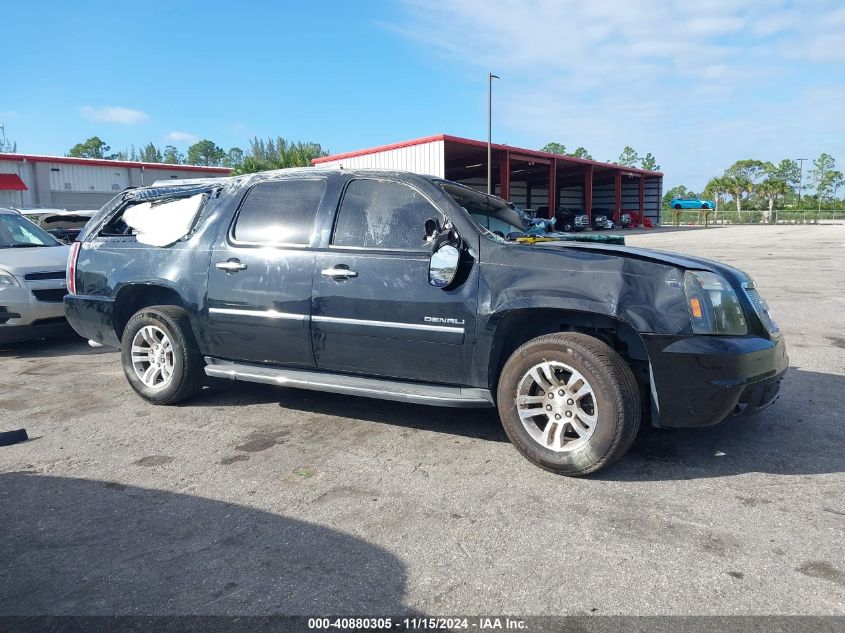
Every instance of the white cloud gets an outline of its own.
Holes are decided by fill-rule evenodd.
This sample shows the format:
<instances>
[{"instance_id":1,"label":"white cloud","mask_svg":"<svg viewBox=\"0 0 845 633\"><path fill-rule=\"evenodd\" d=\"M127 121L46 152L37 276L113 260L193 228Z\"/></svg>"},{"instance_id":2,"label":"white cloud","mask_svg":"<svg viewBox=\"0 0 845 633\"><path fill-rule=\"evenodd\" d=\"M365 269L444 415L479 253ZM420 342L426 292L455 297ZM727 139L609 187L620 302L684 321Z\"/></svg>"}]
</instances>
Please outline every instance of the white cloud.
<instances>
[{"instance_id":1,"label":"white cloud","mask_svg":"<svg viewBox=\"0 0 845 633\"><path fill-rule=\"evenodd\" d=\"M0 124L4 120L13 120L19 118L19 113L15 111L9 110L4 111L0 111Z\"/></svg>"},{"instance_id":2,"label":"white cloud","mask_svg":"<svg viewBox=\"0 0 845 633\"><path fill-rule=\"evenodd\" d=\"M199 137L193 134L187 132L177 131L172 131L167 134L167 139L174 142L181 143L186 143L191 144L196 143L199 139Z\"/></svg>"},{"instance_id":3,"label":"white cloud","mask_svg":"<svg viewBox=\"0 0 845 633\"><path fill-rule=\"evenodd\" d=\"M836 112L842 102L828 103L814 96L813 91L845 84L841 61L845 58L845 10L839 0L821 0L796 6L787 0L645 0L624 3L608 0L464 0L460 2L405 0L406 17L390 27L443 59L454 72L464 71L480 79L490 70L503 77L496 85L497 134L500 141L536 148L554 139L572 148L583 144L597 159L616 159L624 145L655 154L667 175L666 187L682 182L698 187L738 158L756 157L771 160L825 151L832 139L843 138L845 122Z\"/></svg>"},{"instance_id":4,"label":"white cloud","mask_svg":"<svg viewBox=\"0 0 845 633\"><path fill-rule=\"evenodd\" d=\"M84 117L94 121L130 125L146 122L149 118L148 114L142 111L128 108L109 106L98 108L86 105L80 108L80 111Z\"/></svg>"}]
</instances>

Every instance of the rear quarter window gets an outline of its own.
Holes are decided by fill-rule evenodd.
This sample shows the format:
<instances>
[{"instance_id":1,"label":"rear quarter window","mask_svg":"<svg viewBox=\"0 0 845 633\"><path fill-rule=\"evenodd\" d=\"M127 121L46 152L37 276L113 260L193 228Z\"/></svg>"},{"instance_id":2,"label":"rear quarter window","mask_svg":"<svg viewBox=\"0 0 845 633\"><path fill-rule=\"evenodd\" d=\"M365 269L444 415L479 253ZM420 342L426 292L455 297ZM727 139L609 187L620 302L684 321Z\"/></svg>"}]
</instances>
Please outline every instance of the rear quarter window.
<instances>
[{"instance_id":1,"label":"rear quarter window","mask_svg":"<svg viewBox=\"0 0 845 633\"><path fill-rule=\"evenodd\" d=\"M309 244L319 206L326 189L326 181L322 179L286 179L259 183L251 188L242 203L235 220L231 234L234 242L248 244L275 244L304 246Z\"/></svg>"},{"instance_id":2,"label":"rear quarter window","mask_svg":"<svg viewBox=\"0 0 845 633\"><path fill-rule=\"evenodd\" d=\"M199 192L192 195L149 200L132 200L124 208L108 221L98 235L105 237L114 236L134 236L139 243L157 246L166 246L174 243L185 237L191 232L204 205L208 198L208 192Z\"/></svg>"}]
</instances>

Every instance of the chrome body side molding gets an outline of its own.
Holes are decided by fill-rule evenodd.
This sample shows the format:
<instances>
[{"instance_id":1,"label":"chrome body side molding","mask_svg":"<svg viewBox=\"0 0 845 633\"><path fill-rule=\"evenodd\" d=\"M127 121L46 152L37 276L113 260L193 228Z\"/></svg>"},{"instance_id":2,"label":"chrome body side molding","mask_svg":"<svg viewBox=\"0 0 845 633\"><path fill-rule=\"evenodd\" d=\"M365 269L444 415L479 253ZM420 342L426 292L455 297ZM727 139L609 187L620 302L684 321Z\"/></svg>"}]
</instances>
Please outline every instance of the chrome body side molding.
<instances>
[{"instance_id":1,"label":"chrome body side molding","mask_svg":"<svg viewBox=\"0 0 845 633\"><path fill-rule=\"evenodd\" d=\"M334 317L328 316L313 316L311 321L315 322L366 326L426 331L451 333L463 335L464 331L463 327L423 324L419 324L359 319Z\"/></svg>"},{"instance_id":2,"label":"chrome body side molding","mask_svg":"<svg viewBox=\"0 0 845 633\"><path fill-rule=\"evenodd\" d=\"M205 357L207 376L328 392L421 404L451 407L494 407L492 394L486 389L463 387L453 387L331 373L309 370L238 363L210 357Z\"/></svg>"},{"instance_id":3,"label":"chrome body side molding","mask_svg":"<svg viewBox=\"0 0 845 633\"><path fill-rule=\"evenodd\" d=\"M303 314L289 313L272 310L257 310L226 308L209 308L209 314L218 314L236 316L245 316L263 318L297 320L303 321L309 319L309 315Z\"/></svg>"}]
</instances>

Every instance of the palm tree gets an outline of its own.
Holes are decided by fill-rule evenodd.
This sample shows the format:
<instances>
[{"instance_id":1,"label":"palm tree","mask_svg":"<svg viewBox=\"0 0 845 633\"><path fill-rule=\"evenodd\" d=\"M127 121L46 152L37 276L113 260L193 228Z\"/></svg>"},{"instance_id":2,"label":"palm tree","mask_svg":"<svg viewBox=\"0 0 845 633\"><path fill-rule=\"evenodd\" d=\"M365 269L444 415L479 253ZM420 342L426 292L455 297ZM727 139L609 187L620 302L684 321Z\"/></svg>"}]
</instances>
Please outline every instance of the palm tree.
<instances>
[{"instance_id":1,"label":"palm tree","mask_svg":"<svg viewBox=\"0 0 845 633\"><path fill-rule=\"evenodd\" d=\"M741 175L727 175L722 178L727 192L731 194L734 198L738 215L738 221L742 224L742 196L745 194L750 194L753 189L753 184L749 179Z\"/></svg>"},{"instance_id":2,"label":"palm tree","mask_svg":"<svg viewBox=\"0 0 845 633\"><path fill-rule=\"evenodd\" d=\"M765 221L768 223L774 222L774 216L773 209L775 201L780 197L786 195L790 190L788 183L783 179L776 176L771 176L755 187L757 192L768 201L768 210Z\"/></svg>"},{"instance_id":3,"label":"palm tree","mask_svg":"<svg viewBox=\"0 0 845 633\"><path fill-rule=\"evenodd\" d=\"M725 171L724 175L727 180L728 190L735 198L740 224L741 222L741 204L743 195L749 195L753 192L756 180L764 174L766 169L766 164L762 161L751 159L746 159L737 161Z\"/></svg>"},{"instance_id":4,"label":"palm tree","mask_svg":"<svg viewBox=\"0 0 845 633\"><path fill-rule=\"evenodd\" d=\"M703 197L711 198L715 201L714 220L717 222L719 206L722 196L729 191L727 180L725 177L713 177L706 185L702 194Z\"/></svg>"}]
</instances>

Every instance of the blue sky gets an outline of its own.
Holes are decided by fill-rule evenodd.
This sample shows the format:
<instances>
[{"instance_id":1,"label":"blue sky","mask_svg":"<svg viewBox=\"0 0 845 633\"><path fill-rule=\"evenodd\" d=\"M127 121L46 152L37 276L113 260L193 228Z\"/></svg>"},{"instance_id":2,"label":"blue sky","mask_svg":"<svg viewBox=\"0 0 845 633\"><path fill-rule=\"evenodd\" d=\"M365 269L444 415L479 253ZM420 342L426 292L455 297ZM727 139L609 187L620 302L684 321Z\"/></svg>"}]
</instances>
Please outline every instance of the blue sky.
<instances>
[{"instance_id":1,"label":"blue sky","mask_svg":"<svg viewBox=\"0 0 845 633\"><path fill-rule=\"evenodd\" d=\"M845 163L845 4L839 0L582 1L552 0L345 2L248 2L237 4L170 0L139 3L92 2L14 3L4 8L4 44L8 54L0 94L0 121L21 153L63 154L75 143L96 133L116 150L149 142L186 148L194 139L209 138L225 148L246 146L253 135L315 141L335 153L442 132L482 139L486 137L486 72L502 75L494 90L494 141L537 148L554 139L572 149L583 144L597 160L616 159L624 145L655 154L666 175L666 187L681 183L697 189L739 157L776 160L829 153Z\"/></svg>"}]
</instances>

